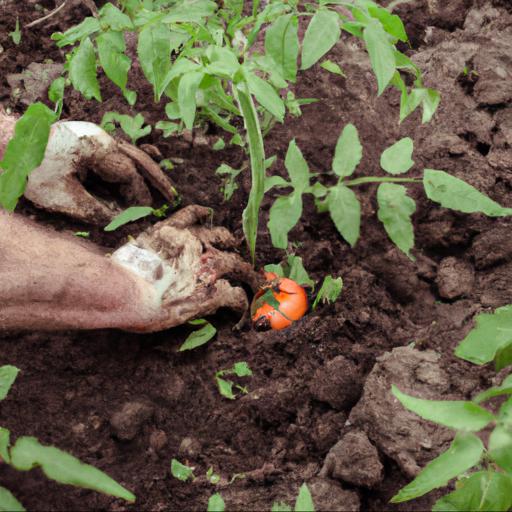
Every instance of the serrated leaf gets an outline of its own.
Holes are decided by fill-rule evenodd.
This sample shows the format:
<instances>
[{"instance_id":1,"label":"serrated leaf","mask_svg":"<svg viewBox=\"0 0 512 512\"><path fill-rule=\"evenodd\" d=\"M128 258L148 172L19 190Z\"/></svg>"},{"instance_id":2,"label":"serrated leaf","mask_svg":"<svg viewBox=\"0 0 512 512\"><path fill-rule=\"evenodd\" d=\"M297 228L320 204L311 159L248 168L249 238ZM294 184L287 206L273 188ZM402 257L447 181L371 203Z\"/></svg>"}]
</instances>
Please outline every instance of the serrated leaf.
<instances>
[{"instance_id":1,"label":"serrated leaf","mask_svg":"<svg viewBox=\"0 0 512 512\"><path fill-rule=\"evenodd\" d=\"M200 329L191 333L184 342L179 349L180 352L193 349L203 345L212 339L215 335L217 331L213 325L206 321L206 324Z\"/></svg>"},{"instance_id":2,"label":"serrated leaf","mask_svg":"<svg viewBox=\"0 0 512 512\"><path fill-rule=\"evenodd\" d=\"M81 43L76 52L73 56L69 64L69 77L74 88L78 91L82 93L85 98L89 100L93 98L100 102L102 101L99 83L97 78L96 61L96 56L93 44L88 36Z\"/></svg>"},{"instance_id":3,"label":"serrated leaf","mask_svg":"<svg viewBox=\"0 0 512 512\"><path fill-rule=\"evenodd\" d=\"M403 186L392 183L382 183L379 187L377 193L377 200L379 205L378 218L383 224L388 235L395 245L411 259L414 260L410 253L414 245L414 232L411 217L417 208L414 200L407 196L407 189Z\"/></svg>"},{"instance_id":4,"label":"serrated leaf","mask_svg":"<svg viewBox=\"0 0 512 512\"><path fill-rule=\"evenodd\" d=\"M356 243L359 237L360 231L361 207L359 201L353 191L347 187L340 184L330 189L327 198L327 205L332 219L337 229L344 239L353 247Z\"/></svg>"},{"instance_id":5,"label":"serrated leaf","mask_svg":"<svg viewBox=\"0 0 512 512\"><path fill-rule=\"evenodd\" d=\"M414 164L412 157L414 146L413 140L409 137L405 137L395 143L382 152L381 157L380 164L383 169L390 174L395 175L402 174L408 171Z\"/></svg>"},{"instance_id":6,"label":"serrated leaf","mask_svg":"<svg viewBox=\"0 0 512 512\"><path fill-rule=\"evenodd\" d=\"M327 303L334 303L338 298L342 291L343 285L343 281L341 277L335 278L334 279L331 275L327 275L324 280L320 289L312 305L312 309L315 310L317 306L320 302Z\"/></svg>"},{"instance_id":7,"label":"serrated leaf","mask_svg":"<svg viewBox=\"0 0 512 512\"><path fill-rule=\"evenodd\" d=\"M508 305L497 309L492 313L483 313L476 316L475 321L475 326L458 346L455 351L456 356L471 362L475 364L482 365L494 360L498 351L512 343L512 305Z\"/></svg>"},{"instance_id":8,"label":"serrated leaf","mask_svg":"<svg viewBox=\"0 0 512 512\"><path fill-rule=\"evenodd\" d=\"M154 209L150 207L140 206L136 206L128 208L116 216L103 230L108 232L113 231L117 229L121 226L130 222L132 222L148 216L153 213Z\"/></svg>"},{"instance_id":9,"label":"serrated leaf","mask_svg":"<svg viewBox=\"0 0 512 512\"><path fill-rule=\"evenodd\" d=\"M347 124L344 128L338 139L336 146L334 158L332 164L333 171L341 178L347 177L353 174L354 171L360 162L362 157L362 146L359 139L357 128L352 124Z\"/></svg>"},{"instance_id":10,"label":"serrated leaf","mask_svg":"<svg viewBox=\"0 0 512 512\"><path fill-rule=\"evenodd\" d=\"M302 197L300 193L293 193L287 196L278 197L270 209L269 218L267 225L271 236L273 246L282 249L286 249L288 245L288 234L298 222L302 214Z\"/></svg>"},{"instance_id":11,"label":"serrated leaf","mask_svg":"<svg viewBox=\"0 0 512 512\"><path fill-rule=\"evenodd\" d=\"M510 490L512 487L512 476L492 471L480 471L457 481L457 489L438 500L434 505L432 509L433 512L451 512L483 511L507 512L512 506L512 494Z\"/></svg>"},{"instance_id":12,"label":"serrated leaf","mask_svg":"<svg viewBox=\"0 0 512 512\"><path fill-rule=\"evenodd\" d=\"M306 484L304 482L299 490L298 496L296 500L294 511L297 512L315 512L315 508L311 494Z\"/></svg>"},{"instance_id":13,"label":"serrated leaf","mask_svg":"<svg viewBox=\"0 0 512 512\"><path fill-rule=\"evenodd\" d=\"M246 72L246 78L250 91L254 96L260 105L270 112L278 121L283 122L285 113L285 106L283 101L274 88L265 80L250 72Z\"/></svg>"},{"instance_id":14,"label":"serrated leaf","mask_svg":"<svg viewBox=\"0 0 512 512\"><path fill-rule=\"evenodd\" d=\"M370 58L371 64L377 80L378 86L379 97L386 88L393 77L396 67L394 47L391 43L387 34L384 30L379 22L373 20L364 28L363 36Z\"/></svg>"},{"instance_id":15,"label":"serrated leaf","mask_svg":"<svg viewBox=\"0 0 512 512\"><path fill-rule=\"evenodd\" d=\"M484 447L481 440L475 434L459 433L456 436L449 449L430 462L419 474L413 481L399 491L390 501L393 503L399 503L413 499L424 495L432 490L446 485L450 480L467 471L477 464L478 464L484 451Z\"/></svg>"},{"instance_id":16,"label":"serrated leaf","mask_svg":"<svg viewBox=\"0 0 512 512\"><path fill-rule=\"evenodd\" d=\"M26 509L23 506L14 496L9 490L1 486L0 487L0 512L25 512Z\"/></svg>"},{"instance_id":17,"label":"serrated leaf","mask_svg":"<svg viewBox=\"0 0 512 512\"><path fill-rule=\"evenodd\" d=\"M5 365L0 367L0 401L5 399L18 374L20 370L16 367L11 365Z\"/></svg>"},{"instance_id":18,"label":"serrated leaf","mask_svg":"<svg viewBox=\"0 0 512 512\"><path fill-rule=\"evenodd\" d=\"M465 213L483 213L492 217L496 217L512 215L512 208L505 208L500 205L464 181L439 170L425 169L424 173L423 182L425 192L428 198L442 205L441 206Z\"/></svg>"},{"instance_id":19,"label":"serrated leaf","mask_svg":"<svg viewBox=\"0 0 512 512\"><path fill-rule=\"evenodd\" d=\"M450 400L440 401L422 399L407 395L393 385L392 390L393 395L399 400L404 407L425 419L453 429L468 431L479 431L496 419L494 415L485 409L470 401L454 401Z\"/></svg>"},{"instance_id":20,"label":"serrated leaf","mask_svg":"<svg viewBox=\"0 0 512 512\"><path fill-rule=\"evenodd\" d=\"M42 103L35 103L30 105L25 113L16 123L14 135L7 145L3 159L0 163L0 167L5 171L0 174L0 203L7 211L13 211L17 204L18 200L24 193L28 177L32 171L40 165L44 157L52 123L56 120L56 115Z\"/></svg>"},{"instance_id":21,"label":"serrated leaf","mask_svg":"<svg viewBox=\"0 0 512 512\"><path fill-rule=\"evenodd\" d=\"M191 478L195 478L193 474L195 468L184 465L176 459L173 458L171 462L171 472L173 476L177 479L181 481L186 481Z\"/></svg>"},{"instance_id":22,"label":"serrated leaf","mask_svg":"<svg viewBox=\"0 0 512 512\"><path fill-rule=\"evenodd\" d=\"M222 497L219 493L215 493L209 498L208 503L207 512L224 512L225 510L225 505L224 501Z\"/></svg>"},{"instance_id":23,"label":"serrated leaf","mask_svg":"<svg viewBox=\"0 0 512 512\"><path fill-rule=\"evenodd\" d=\"M329 51L336 43L339 40L341 32L338 13L324 9L320 9L313 16L308 26L303 39L301 69L305 70L311 67Z\"/></svg>"},{"instance_id":24,"label":"serrated leaf","mask_svg":"<svg viewBox=\"0 0 512 512\"><path fill-rule=\"evenodd\" d=\"M54 447L41 445L38 440L32 437L20 437L11 449L11 465L20 471L27 471L39 466L47 477L58 482L86 489L91 489L112 496L118 497L130 502L135 502L135 496L103 472L90 465L83 463L73 456Z\"/></svg>"},{"instance_id":25,"label":"serrated leaf","mask_svg":"<svg viewBox=\"0 0 512 512\"><path fill-rule=\"evenodd\" d=\"M296 192L301 193L309 186L310 177L310 173L308 165L294 139L289 144L285 160L285 166L291 179L292 184Z\"/></svg>"},{"instance_id":26,"label":"serrated leaf","mask_svg":"<svg viewBox=\"0 0 512 512\"><path fill-rule=\"evenodd\" d=\"M63 33L58 32L51 35L51 39L57 41L57 45L60 49L65 46L73 44L97 32L101 29L100 24L98 19L94 17L87 17L79 24L72 27Z\"/></svg>"},{"instance_id":27,"label":"serrated leaf","mask_svg":"<svg viewBox=\"0 0 512 512\"><path fill-rule=\"evenodd\" d=\"M265 35L265 50L267 55L271 57L278 67L280 73L285 80L294 82L297 74L297 62L299 51L298 26L298 20L296 15L290 14L286 14L278 17L266 30Z\"/></svg>"}]
</instances>

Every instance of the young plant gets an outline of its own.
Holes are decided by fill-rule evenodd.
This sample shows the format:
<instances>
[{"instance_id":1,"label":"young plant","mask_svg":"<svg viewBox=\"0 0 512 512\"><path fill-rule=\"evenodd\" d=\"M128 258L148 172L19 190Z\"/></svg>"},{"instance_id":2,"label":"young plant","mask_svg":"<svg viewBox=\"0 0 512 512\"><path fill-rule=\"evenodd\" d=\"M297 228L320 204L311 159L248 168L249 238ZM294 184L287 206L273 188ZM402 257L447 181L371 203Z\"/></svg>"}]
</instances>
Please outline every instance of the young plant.
<instances>
[{"instance_id":1,"label":"young plant","mask_svg":"<svg viewBox=\"0 0 512 512\"><path fill-rule=\"evenodd\" d=\"M305 482L300 488L296 501L294 509L295 512L315 512L315 508L311 494ZM271 512L292 512L292 508L288 504L281 502L276 502L272 505Z\"/></svg>"},{"instance_id":2,"label":"young plant","mask_svg":"<svg viewBox=\"0 0 512 512\"><path fill-rule=\"evenodd\" d=\"M108 112L104 114L101 123L101 127L109 133L116 129L116 124L119 124L121 128L128 137L130 137L132 144L136 144L137 140L149 134L152 128L148 125L144 127L145 122L144 117L140 113L133 117L127 115L123 115L116 112Z\"/></svg>"},{"instance_id":3,"label":"young plant","mask_svg":"<svg viewBox=\"0 0 512 512\"><path fill-rule=\"evenodd\" d=\"M90 489L131 502L135 502L135 496L103 472L54 447L42 445L35 437L18 437L14 446L10 442L10 431L0 426L0 463L5 463L20 471L28 471L39 466L48 478L58 482L86 489ZM0 401L6 397L20 370L13 366L7 365L0 367ZM0 510L11 511L25 511L24 507L18 501L8 490L0 486Z\"/></svg>"},{"instance_id":4,"label":"young plant","mask_svg":"<svg viewBox=\"0 0 512 512\"><path fill-rule=\"evenodd\" d=\"M194 479L195 478L193 473L195 468L183 464L176 459L173 458L171 462L171 472L173 477L184 482L190 479Z\"/></svg>"},{"instance_id":5,"label":"young plant","mask_svg":"<svg viewBox=\"0 0 512 512\"><path fill-rule=\"evenodd\" d=\"M57 33L52 36L59 47L79 44L69 54L67 68L71 84L87 98L101 101L101 93L97 76L98 63L105 73L122 91L131 106L136 102L136 94L128 89L128 72L132 63L126 52L124 32L136 33L137 53L143 72L153 88L155 102L164 95L171 100L165 108L169 121L162 121L157 125L167 135L180 132L184 128L191 129L202 119L214 124L232 135L232 143L243 144L234 119L242 117L245 126L247 150L250 158L252 186L247 206L243 215L243 227L251 255L254 262L259 209L265 190L265 158L263 136L275 122L283 122L287 108L293 114L300 114L300 105L312 100L296 100L289 92L285 101L280 92L296 81L298 69L306 70L321 60L337 42L343 31L364 40L377 79L379 95L391 84L401 91L401 120L422 104L424 122L430 120L440 99L437 92L423 87L419 70L408 58L396 49L396 42L408 40L401 20L371 0L357 0L353 2L321 0L317 3L303 5L297 1L271 0L265 3L253 1L251 15L244 15L244 0L230 0L218 4L208 0L180 0L165 2L149 2L121 0L121 10L109 2L100 9L98 18L90 17L63 33ZM304 37L300 42L298 26L300 18L310 18ZM413 73L414 87L408 91L400 72ZM257 51L255 46L264 31L264 53ZM331 63L323 64L331 71L338 69ZM344 6L344 13L338 11L335 6Z\"/></svg>"},{"instance_id":6,"label":"young plant","mask_svg":"<svg viewBox=\"0 0 512 512\"><path fill-rule=\"evenodd\" d=\"M380 163L383 170L391 176L367 176L351 179L362 157L362 148L356 127L349 123L343 130L337 142L332 167L332 174L337 177L337 184L328 187L317 180L313 185L310 181L318 176L310 172L308 165L295 141L290 142L285 161L290 181L279 182L279 186L293 189L288 195L277 198L270 211L268 226L274 247L288 249L288 232L298 223L302 214L302 194L313 194L319 212L328 212L341 236L353 247L360 237L361 207L353 188L361 185L378 184L377 194L378 216L392 242L413 261L411 251L414 245L414 235L411 217L416 209L415 201L407 195L407 188L400 184L422 185L428 198L446 208L466 213L482 213L494 217L512 215L512 208L504 208L467 183L440 170L424 169L422 178L400 177L414 165L412 158L413 142L410 138L402 138L382 153Z\"/></svg>"},{"instance_id":7,"label":"young plant","mask_svg":"<svg viewBox=\"0 0 512 512\"><path fill-rule=\"evenodd\" d=\"M184 343L180 346L179 350L180 352L194 349L205 344L212 339L215 335L217 331L215 327L210 323L203 319L198 319L196 320L192 320L188 322L191 325L198 325L202 327L197 330L192 332L187 338Z\"/></svg>"},{"instance_id":8,"label":"young plant","mask_svg":"<svg viewBox=\"0 0 512 512\"><path fill-rule=\"evenodd\" d=\"M164 218L169 207L167 204L158 209L155 209L151 207L141 206L136 206L130 207L119 214L104 228L104 231L111 232L128 223L153 215L159 218Z\"/></svg>"},{"instance_id":9,"label":"young plant","mask_svg":"<svg viewBox=\"0 0 512 512\"><path fill-rule=\"evenodd\" d=\"M324 279L320 289L317 294L312 306L312 309L315 310L319 303L333 303L337 300L341 293L343 288L343 281L341 277L335 278L328 274Z\"/></svg>"},{"instance_id":10,"label":"young plant","mask_svg":"<svg viewBox=\"0 0 512 512\"><path fill-rule=\"evenodd\" d=\"M252 372L249 366L246 362L241 361L234 364L231 368L218 371L215 374L215 378L220 394L225 397L232 400L236 398L233 388L245 394L249 392L246 387L235 383L229 379L223 378L228 375L234 375L241 378L252 376Z\"/></svg>"}]
</instances>

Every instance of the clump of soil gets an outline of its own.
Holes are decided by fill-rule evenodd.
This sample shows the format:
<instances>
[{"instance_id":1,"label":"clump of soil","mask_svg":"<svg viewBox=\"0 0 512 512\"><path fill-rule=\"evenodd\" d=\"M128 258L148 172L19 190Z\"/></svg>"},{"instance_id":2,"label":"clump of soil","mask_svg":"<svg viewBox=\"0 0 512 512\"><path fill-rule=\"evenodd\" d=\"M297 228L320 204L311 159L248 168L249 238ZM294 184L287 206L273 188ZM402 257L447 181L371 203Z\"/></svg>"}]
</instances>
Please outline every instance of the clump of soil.
<instances>
[{"instance_id":1,"label":"clump of soil","mask_svg":"<svg viewBox=\"0 0 512 512\"><path fill-rule=\"evenodd\" d=\"M367 185L358 190L364 208L361 238L354 250L344 243L327 216L317 213L312 202L306 202L302 221L289 236L313 278L319 280L327 273L344 277L344 291L337 304L322 306L288 329L280 332L231 331L236 319L226 311L210 319L219 330L215 341L190 353L176 352L189 331L187 326L148 336L112 331L17 334L0 337L0 364L16 364L22 371L8 398L0 404L0 423L16 436L33 435L109 473L138 496L134 506L91 492L65 487L48 481L38 470L22 475L0 465L0 480L31 510L205 510L209 495L220 491L229 510L269 510L274 500L293 502L301 482L307 481L320 510L427 510L439 495L432 495L407 505L389 505L388 500L449 442L452 434L398 411L382 430L390 384L397 383L402 390L432 398L468 398L488 385L488 373L453 357L453 349L470 329L475 312L512 302L510 220L452 213L428 202L418 187L408 192L419 204L414 218L417 260L413 263L393 247L376 217L375 187ZM512 206L509 150L512 143L512 101L510 51L512 17L504 2L459 0L455 17L451 6L435 8L421 0L400 9L415 48L408 52L424 71L426 85L440 89L443 101L432 123L423 126L417 113L399 126L397 93L390 91L377 99L376 86L365 52L357 45L342 41L330 55L348 75L340 78L317 67L303 74L295 92L299 97L318 97L321 101L303 108L303 116L275 127L265 143L268 155L276 154L281 160L274 172L284 173L283 159L289 140L295 137L312 169L321 173L329 168L338 134L348 121L357 125L365 151L358 175L378 175L380 151L405 135L415 139L416 174L425 166L445 170L466 180L504 205ZM220 179L214 172L222 162L238 167L244 156L234 147L217 153L193 140L164 139L158 130L139 142L155 144L164 156L178 162L171 175L185 202L213 207L216 221L242 239L241 216L250 189L249 173L244 173L231 202L223 202ZM0 102L18 112L24 107L5 79L8 74L22 73L32 62L64 62L64 55L49 38L52 32L65 30L89 14L86 8L75 2L47 22L23 31L21 45L15 46L7 34L14 28L17 16L22 26L42 15L33 2L0 1ZM63 117L98 122L106 111L142 112L149 124L163 118L164 102L154 105L149 87L135 67L131 87L138 91L139 103L132 111L111 83L102 78L105 103L86 101L77 93L68 90ZM213 374L238 361L247 361L255 375L246 383L250 393L232 401L220 397ZM279 261L285 254L273 248L265 226L273 196L264 198L258 244L258 265ZM88 226L46 214L25 203L21 211L61 230L90 230ZM91 228L92 240L110 248L148 225L144 221L108 235ZM185 484L169 475L172 457L195 467L196 480ZM462 74L468 65L479 74L470 88ZM204 477L210 466L222 478L215 487ZM360 448L356 466L346 467L355 442ZM407 436L396 435L401 426L407 429ZM54 8L50 0L39 5Z\"/></svg>"}]
</instances>

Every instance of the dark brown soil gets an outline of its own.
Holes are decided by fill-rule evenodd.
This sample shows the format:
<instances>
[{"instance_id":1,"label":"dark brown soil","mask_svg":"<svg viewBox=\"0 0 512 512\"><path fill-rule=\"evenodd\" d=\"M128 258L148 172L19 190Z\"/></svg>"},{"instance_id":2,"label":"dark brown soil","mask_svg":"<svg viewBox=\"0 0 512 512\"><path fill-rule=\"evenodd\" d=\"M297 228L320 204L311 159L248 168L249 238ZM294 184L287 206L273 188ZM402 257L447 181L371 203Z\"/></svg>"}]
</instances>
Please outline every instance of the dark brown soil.
<instances>
[{"instance_id":1,"label":"dark brown soil","mask_svg":"<svg viewBox=\"0 0 512 512\"><path fill-rule=\"evenodd\" d=\"M205 510L209 495L221 491L229 510L269 510L274 500L293 502L301 482L309 480L317 491L324 488L316 480L328 451L353 427L347 420L379 355L414 342L418 350L432 349L441 355L439 366L449 377L443 394L466 399L489 384L489 373L455 359L452 350L468 331L475 312L512 302L512 250L510 221L449 212L426 201L421 190L410 190L418 205L415 221L417 262L413 263L393 248L377 218L374 186L360 188L364 216L361 239L354 250L344 243L327 216L317 213L311 201L306 201L303 219L290 237L310 274L319 281L327 273L344 277L344 291L338 303L320 307L285 332L232 332L236 317L224 311L209 320L219 329L215 341L189 354L176 352L189 331L185 326L150 336L111 331L22 334L0 337L0 364L14 364L22 370L7 399L0 404L0 425L11 430L12 436L29 435L65 450L110 474L138 496L135 506L94 493L50 483L38 469L24 475L0 465L0 485L8 487L29 510ZM398 126L398 96L392 91L377 99L375 82L360 48L342 42L330 57L340 63L348 78L337 77L317 68L303 75L295 92L301 97L316 97L323 101L303 108L303 115L274 128L266 143L267 154L281 158L275 172L285 172L282 162L289 140L295 137L311 167L320 173L328 171L339 132L348 121L357 125L366 152L358 174L377 175L380 151L403 135L415 138L416 174L425 166L445 170L464 179L507 206L511 206L512 95L512 63L499 46L510 37L511 20L509 3L466 0L449 1L450 8L434 7L421 0L400 7L414 46L410 51L424 69L426 84L440 89L444 99L433 122L422 127L418 113ZM166 158L182 158L171 175L186 204L199 203L214 208L216 221L242 238L241 215L250 188L249 173L244 174L231 202L224 203L215 170L223 161L237 168L244 157L236 148L219 152L183 140L165 139L156 130L139 143L154 143ZM32 62L63 61L63 54L50 39L51 33L70 27L89 13L76 1L46 23L25 30L17 48L8 36L18 16L22 26L42 15L33 1L0 1L0 102L20 112L24 106L12 99L6 75L21 72ZM371 488L334 480L339 497L328 503L318 496L319 508L328 510L426 510L432 505L435 495L398 507L387 502L410 478L371 433L372 425L361 425L378 449L384 477ZM69 89L63 117L98 122L105 111L131 112L113 86L103 79L104 104L86 101ZM148 225L144 221L106 237L100 230L40 212L25 204L22 211L61 230L91 230L91 239L111 248ZM222 398L215 387L214 372L246 360L255 374L246 383L250 393L233 401ZM153 105L151 91L135 68L131 87L139 93L138 109L152 125L163 117L163 104ZM265 224L273 198L267 197L262 206L257 265L278 262L285 254L272 248ZM135 405L145 411L133 419L131 440L122 440L111 416ZM195 466L196 481L183 484L169 474L172 457ZM477 67L478 81L469 87L461 73L466 63ZM210 466L223 477L217 487L207 482L204 475ZM497 66L486 68L485 62L501 62L506 76L493 74ZM38 2L47 9L55 7L52 0Z\"/></svg>"}]
</instances>

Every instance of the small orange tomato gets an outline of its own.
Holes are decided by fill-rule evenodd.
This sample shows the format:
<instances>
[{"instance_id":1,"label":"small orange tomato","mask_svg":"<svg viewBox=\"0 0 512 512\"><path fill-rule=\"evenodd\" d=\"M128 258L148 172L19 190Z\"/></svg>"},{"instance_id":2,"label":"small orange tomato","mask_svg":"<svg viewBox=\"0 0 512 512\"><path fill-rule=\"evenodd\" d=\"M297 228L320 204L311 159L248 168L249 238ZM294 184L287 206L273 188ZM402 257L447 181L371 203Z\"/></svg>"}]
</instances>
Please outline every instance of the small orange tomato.
<instances>
[{"instance_id":1,"label":"small orange tomato","mask_svg":"<svg viewBox=\"0 0 512 512\"><path fill-rule=\"evenodd\" d=\"M253 302L252 313L252 318L255 328L259 330L265 330L270 329L279 330L290 326L292 322L298 320L303 317L308 308L307 296L304 288L294 281L288 278L279 278L275 273L267 272L265 275L267 282L256 295Z\"/></svg>"}]
</instances>

